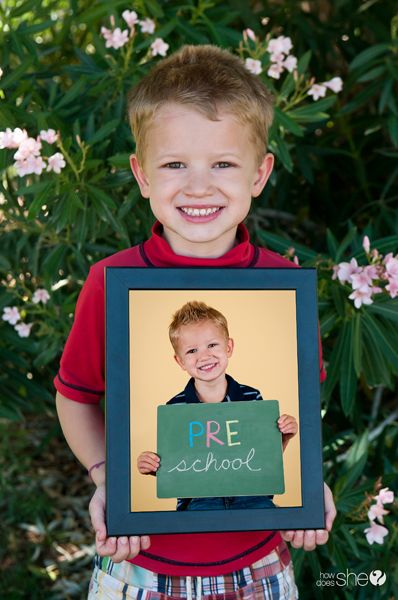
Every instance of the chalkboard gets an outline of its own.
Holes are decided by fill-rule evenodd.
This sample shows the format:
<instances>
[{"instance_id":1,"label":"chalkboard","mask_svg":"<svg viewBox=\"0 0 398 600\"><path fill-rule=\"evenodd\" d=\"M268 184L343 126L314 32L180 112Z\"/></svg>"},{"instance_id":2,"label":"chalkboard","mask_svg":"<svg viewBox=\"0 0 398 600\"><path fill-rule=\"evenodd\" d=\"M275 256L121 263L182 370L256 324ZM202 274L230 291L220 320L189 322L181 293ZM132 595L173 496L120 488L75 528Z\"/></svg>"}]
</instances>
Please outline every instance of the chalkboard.
<instances>
[{"instance_id":1,"label":"chalkboard","mask_svg":"<svg viewBox=\"0 0 398 600\"><path fill-rule=\"evenodd\" d=\"M158 406L157 439L158 445L157 452L161 460L157 475L157 497L162 498L181 498L265 495L280 494L284 492L284 481L281 434L277 426L277 420L279 416L279 403L275 400L170 405Z\"/></svg>"}]
</instances>

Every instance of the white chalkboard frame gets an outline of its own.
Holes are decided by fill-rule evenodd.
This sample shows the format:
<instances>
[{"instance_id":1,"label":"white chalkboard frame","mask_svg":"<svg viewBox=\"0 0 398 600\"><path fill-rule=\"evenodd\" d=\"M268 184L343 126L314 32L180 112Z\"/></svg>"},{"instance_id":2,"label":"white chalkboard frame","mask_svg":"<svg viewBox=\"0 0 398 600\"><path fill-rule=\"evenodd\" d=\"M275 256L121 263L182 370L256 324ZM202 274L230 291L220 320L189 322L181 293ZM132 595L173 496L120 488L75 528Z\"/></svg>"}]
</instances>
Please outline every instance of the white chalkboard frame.
<instances>
[{"instance_id":1,"label":"white chalkboard frame","mask_svg":"<svg viewBox=\"0 0 398 600\"><path fill-rule=\"evenodd\" d=\"M153 268L107 267L105 275L106 285L106 476L107 497L106 514L108 535L131 535L264 530L325 529L322 463L322 441L321 432L317 290L316 269L239 268ZM129 304L130 290L150 290L268 290L294 290L296 294L297 345L298 353L298 386L299 394L302 506L247 510L215 510L174 512L170 511L140 512L131 511L131 493L130 431Z\"/></svg>"}]
</instances>

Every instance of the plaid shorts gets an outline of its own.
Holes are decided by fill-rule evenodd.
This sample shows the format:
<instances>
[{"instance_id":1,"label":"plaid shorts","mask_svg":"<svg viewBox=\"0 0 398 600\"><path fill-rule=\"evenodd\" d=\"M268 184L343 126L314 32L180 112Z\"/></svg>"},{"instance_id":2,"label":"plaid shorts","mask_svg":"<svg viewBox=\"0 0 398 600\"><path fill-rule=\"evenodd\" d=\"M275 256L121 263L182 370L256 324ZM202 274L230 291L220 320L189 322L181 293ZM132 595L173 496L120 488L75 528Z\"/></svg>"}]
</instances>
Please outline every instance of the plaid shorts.
<instances>
[{"instance_id":1,"label":"plaid shorts","mask_svg":"<svg viewBox=\"0 0 398 600\"><path fill-rule=\"evenodd\" d=\"M298 598L298 594L294 579L293 567L286 544L282 541L276 548L265 557L249 566L225 575L196 577L172 576L157 574L127 562L115 563L109 558L95 557L94 569L89 588L88 600L182 600L292 600Z\"/></svg>"}]
</instances>

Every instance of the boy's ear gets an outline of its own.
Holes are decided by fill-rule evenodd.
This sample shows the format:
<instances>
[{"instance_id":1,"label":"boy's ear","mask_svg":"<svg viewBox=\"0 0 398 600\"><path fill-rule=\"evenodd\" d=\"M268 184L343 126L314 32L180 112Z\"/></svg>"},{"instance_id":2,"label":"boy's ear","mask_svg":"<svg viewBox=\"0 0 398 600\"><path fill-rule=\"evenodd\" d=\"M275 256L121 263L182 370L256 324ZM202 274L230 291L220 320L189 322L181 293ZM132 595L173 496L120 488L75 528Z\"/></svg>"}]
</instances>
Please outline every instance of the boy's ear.
<instances>
[{"instance_id":1,"label":"boy's ear","mask_svg":"<svg viewBox=\"0 0 398 600\"><path fill-rule=\"evenodd\" d=\"M256 178L253 184L252 189L252 197L256 197L260 195L266 184L270 176L273 169L274 163L274 155L268 152L264 157L256 172Z\"/></svg>"},{"instance_id":2,"label":"boy's ear","mask_svg":"<svg viewBox=\"0 0 398 600\"><path fill-rule=\"evenodd\" d=\"M141 192L141 195L145 198L150 198L149 186L149 182L142 168L139 163L136 155L132 154L130 157L130 163L131 169L138 184Z\"/></svg>"},{"instance_id":3,"label":"boy's ear","mask_svg":"<svg viewBox=\"0 0 398 600\"><path fill-rule=\"evenodd\" d=\"M183 362L177 354L176 355L175 353L174 358L177 363L184 371L186 370L184 366Z\"/></svg>"},{"instance_id":4,"label":"boy's ear","mask_svg":"<svg viewBox=\"0 0 398 600\"><path fill-rule=\"evenodd\" d=\"M234 342L232 338L228 338L227 347L227 355L229 359L232 356L234 347Z\"/></svg>"}]
</instances>

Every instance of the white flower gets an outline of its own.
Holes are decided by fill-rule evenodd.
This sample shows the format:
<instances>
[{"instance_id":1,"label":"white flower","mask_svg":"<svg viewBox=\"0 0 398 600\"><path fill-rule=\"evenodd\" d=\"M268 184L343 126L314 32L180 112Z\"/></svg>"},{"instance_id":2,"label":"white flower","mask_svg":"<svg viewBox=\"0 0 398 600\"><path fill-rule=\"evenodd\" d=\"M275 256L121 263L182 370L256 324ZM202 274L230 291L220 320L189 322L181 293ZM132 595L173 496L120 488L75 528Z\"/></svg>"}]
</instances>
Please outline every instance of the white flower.
<instances>
[{"instance_id":1,"label":"white flower","mask_svg":"<svg viewBox=\"0 0 398 600\"><path fill-rule=\"evenodd\" d=\"M351 281L351 277L354 273L358 273L361 271L361 267L359 267L357 262L355 258L352 258L350 262L342 262L337 265L337 277L342 284L346 282Z\"/></svg>"},{"instance_id":2,"label":"white flower","mask_svg":"<svg viewBox=\"0 0 398 600\"><path fill-rule=\"evenodd\" d=\"M398 278L398 259L395 257L390 253L385 257L384 261L386 272L388 277L397 278Z\"/></svg>"},{"instance_id":3,"label":"white flower","mask_svg":"<svg viewBox=\"0 0 398 600\"><path fill-rule=\"evenodd\" d=\"M31 156L39 156L41 148L41 141L30 137L22 140L17 151L14 155L14 160L25 160Z\"/></svg>"},{"instance_id":4,"label":"white flower","mask_svg":"<svg viewBox=\"0 0 398 600\"><path fill-rule=\"evenodd\" d=\"M287 70L288 72L292 72L297 66L297 59L294 55L291 55L287 56L283 63L283 65Z\"/></svg>"},{"instance_id":5,"label":"white flower","mask_svg":"<svg viewBox=\"0 0 398 600\"><path fill-rule=\"evenodd\" d=\"M275 54L282 53L288 55L293 46L292 42L290 37L279 36L279 37L270 40L267 47L267 51L271 54Z\"/></svg>"},{"instance_id":6,"label":"white flower","mask_svg":"<svg viewBox=\"0 0 398 600\"><path fill-rule=\"evenodd\" d=\"M273 63L269 68L267 72L268 76L272 78L279 79L284 70L283 64L281 63Z\"/></svg>"},{"instance_id":7,"label":"white flower","mask_svg":"<svg viewBox=\"0 0 398 600\"><path fill-rule=\"evenodd\" d=\"M46 164L41 156L30 155L24 160L18 160L14 163L17 173L20 177L30 174L34 173L40 175L45 168Z\"/></svg>"},{"instance_id":8,"label":"white flower","mask_svg":"<svg viewBox=\"0 0 398 600\"><path fill-rule=\"evenodd\" d=\"M393 502L394 500L394 493L387 487L380 490L378 495L374 498L378 503L385 504L389 504Z\"/></svg>"},{"instance_id":9,"label":"white flower","mask_svg":"<svg viewBox=\"0 0 398 600\"><path fill-rule=\"evenodd\" d=\"M0 68L0 79L3 75L3 70L4 69Z\"/></svg>"},{"instance_id":10,"label":"white flower","mask_svg":"<svg viewBox=\"0 0 398 600\"><path fill-rule=\"evenodd\" d=\"M307 94L312 96L314 101L318 100L320 97L324 97L326 93L327 88L324 85L320 84L313 84L309 91L308 90Z\"/></svg>"},{"instance_id":11,"label":"white flower","mask_svg":"<svg viewBox=\"0 0 398 600\"><path fill-rule=\"evenodd\" d=\"M398 279L391 278L385 288L388 292L391 298L393 299L397 297L398 293Z\"/></svg>"},{"instance_id":12,"label":"white flower","mask_svg":"<svg viewBox=\"0 0 398 600\"><path fill-rule=\"evenodd\" d=\"M31 329L33 325L33 323L28 324L24 323L20 323L20 324L15 325L15 329L18 333L19 337L23 338L28 337L29 337Z\"/></svg>"},{"instance_id":13,"label":"white flower","mask_svg":"<svg viewBox=\"0 0 398 600\"><path fill-rule=\"evenodd\" d=\"M245 65L246 69L252 73L257 75L261 73L262 69L261 62L258 60L250 58L246 58L245 61Z\"/></svg>"},{"instance_id":14,"label":"white flower","mask_svg":"<svg viewBox=\"0 0 398 600\"><path fill-rule=\"evenodd\" d=\"M141 32L150 34L154 33L155 29L155 23L152 19L148 18L144 19L146 20L139 21L140 26L141 28Z\"/></svg>"},{"instance_id":15,"label":"white flower","mask_svg":"<svg viewBox=\"0 0 398 600\"><path fill-rule=\"evenodd\" d=\"M151 45L152 56L160 55L161 56L166 56L169 45L161 38L156 38L154 42Z\"/></svg>"},{"instance_id":16,"label":"white flower","mask_svg":"<svg viewBox=\"0 0 398 600\"><path fill-rule=\"evenodd\" d=\"M28 138L28 134L27 134L26 130L22 130L19 128L12 130L8 128L4 131L0 131L0 149L9 148L18 148L20 144L23 140Z\"/></svg>"},{"instance_id":17,"label":"white flower","mask_svg":"<svg viewBox=\"0 0 398 600\"><path fill-rule=\"evenodd\" d=\"M59 174L61 171L66 165L66 163L62 154L62 153L58 152L48 158L48 162L47 171L54 171L54 173Z\"/></svg>"},{"instance_id":18,"label":"white flower","mask_svg":"<svg viewBox=\"0 0 398 600\"><path fill-rule=\"evenodd\" d=\"M371 523L371 527L364 530L365 535L368 542L371 546L375 542L379 544L384 544L384 538L388 533L388 529L381 525L376 524L374 521Z\"/></svg>"},{"instance_id":19,"label":"white flower","mask_svg":"<svg viewBox=\"0 0 398 600\"><path fill-rule=\"evenodd\" d=\"M368 287L363 286L362 288L356 289L349 295L349 299L354 300L354 305L358 310L362 304L369 305L373 303L373 301L371 297L372 293L372 289Z\"/></svg>"},{"instance_id":20,"label":"white flower","mask_svg":"<svg viewBox=\"0 0 398 600\"><path fill-rule=\"evenodd\" d=\"M283 53L274 53L270 55L270 58L271 62L277 63L281 63L283 62L285 57Z\"/></svg>"},{"instance_id":21,"label":"white flower","mask_svg":"<svg viewBox=\"0 0 398 600\"><path fill-rule=\"evenodd\" d=\"M128 42L129 34L129 30L123 30L122 32L120 28L115 28L114 30L110 30L104 27L101 27L101 32L106 41L105 47L117 49L123 46Z\"/></svg>"},{"instance_id":22,"label":"white flower","mask_svg":"<svg viewBox=\"0 0 398 600\"><path fill-rule=\"evenodd\" d=\"M39 135L41 139L48 143L48 144L52 144L56 142L58 138L58 136L54 129L49 129L47 130L41 130Z\"/></svg>"},{"instance_id":23,"label":"white flower","mask_svg":"<svg viewBox=\"0 0 398 600\"><path fill-rule=\"evenodd\" d=\"M4 307L3 312L2 318L4 321L8 321L11 325L15 325L21 318L18 308L14 306L15 307Z\"/></svg>"},{"instance_id":24,"label":"white flower","mask_svg":"<svg viewBox=\"0 0 398 600\"><path fill-rule=\"evenodd\" d=\"M32 302L36 304L40 302L44 304L46 304L50 298L50 295L47 290L42 288L38 288L34 293L32 297Z\"/></svg>"},{"instance_id":25,"label":"white flower","mask_svg":"<svg viewBox=\"0 0 398 600\"><path fill-rule=\"evenodd\" d=\"M122 14L122 16L125 21L130 28L133 29L135 24L139 22L137 13L134 11L125 10Z\"/></svg>"},{"instance_id":26,"label":"white flower","mask_svg":"<svg viewBox=\"0 0 398 600\"><path fill-rule=\"evenodd\" d=\"M342 90L343 86L343 82L341 78L339 77L335 77L325 82L324 81L323 85L331 90L335 93L338 93Z\"/></svg>"}]
</instances>

